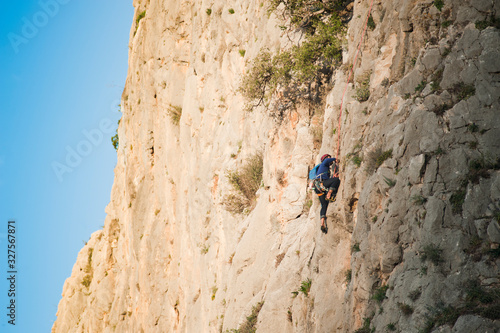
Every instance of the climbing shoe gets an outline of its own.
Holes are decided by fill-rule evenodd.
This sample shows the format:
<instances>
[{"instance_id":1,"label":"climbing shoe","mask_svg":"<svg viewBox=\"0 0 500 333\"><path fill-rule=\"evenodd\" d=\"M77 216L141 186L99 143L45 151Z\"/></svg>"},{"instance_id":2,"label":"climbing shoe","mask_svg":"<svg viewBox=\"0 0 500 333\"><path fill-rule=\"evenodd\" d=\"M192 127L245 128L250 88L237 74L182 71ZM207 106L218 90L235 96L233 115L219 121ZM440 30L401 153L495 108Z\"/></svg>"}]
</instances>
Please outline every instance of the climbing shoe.
<instances>
[{"instance_id":1,"label":"climbing shoe","mask_svg":"<svg viewBox=\"0 0 500 333\"><path fill-rule=\"evenodd\" d=\"M336 199L336 195L332 195L329 199L325 199L330 202L334 202Z\"/></svg>"},{"instance_id":2,"label":"climbing shoe","mask_svg":"<svg viewBox=\"0 0 500 333\"><path fill-rule=\"evenodd\" d=\"M326 220L325 218L324 225L322 223L321 227L321 231L325 234L327 234L328 230L327 223L326 224Z\"/></svg>"}]
</instances>

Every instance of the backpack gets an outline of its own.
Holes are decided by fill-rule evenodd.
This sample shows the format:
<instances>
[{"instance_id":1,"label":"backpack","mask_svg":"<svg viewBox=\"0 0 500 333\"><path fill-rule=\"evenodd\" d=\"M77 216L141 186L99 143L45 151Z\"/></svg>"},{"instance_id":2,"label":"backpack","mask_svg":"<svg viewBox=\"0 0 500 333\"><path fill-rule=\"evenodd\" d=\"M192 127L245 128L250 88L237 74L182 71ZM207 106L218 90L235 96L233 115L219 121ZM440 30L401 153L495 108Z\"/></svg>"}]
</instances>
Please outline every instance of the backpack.
<instances>
[{"instance_id":1,"label":"backpack","mask_svg":"<svg viewBox=\"0 0 500 333\"><path fill-rule=\"evenodd\" d=\"M317 192L316 191L316 187L315 189L314 181L319 175L317 174L319 167L322 164L320 163L313 167L309 172L309 174L308 178L309 178L308 190Z\"/></svg>"},{"instance_id":2,"label":"backpack","mask_svg":"<svg viewBox=\"0 0 500 333\"><path fill-rule=\"evenodd\" d=\"M316 179L317 175L318 176L317 172L321 164L322 163L318 164L312 168L309 172L309 179L312 180Z\"/></svg>"}]
</instances>

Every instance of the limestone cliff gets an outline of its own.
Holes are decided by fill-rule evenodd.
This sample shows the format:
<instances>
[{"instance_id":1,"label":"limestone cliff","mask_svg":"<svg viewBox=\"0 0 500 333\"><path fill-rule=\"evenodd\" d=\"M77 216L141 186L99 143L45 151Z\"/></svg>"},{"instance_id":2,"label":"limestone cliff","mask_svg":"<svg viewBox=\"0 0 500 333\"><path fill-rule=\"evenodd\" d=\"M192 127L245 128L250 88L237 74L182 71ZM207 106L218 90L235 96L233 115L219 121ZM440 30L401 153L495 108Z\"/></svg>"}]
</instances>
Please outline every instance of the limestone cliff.
<instances>
[{"instance_id":1,"label":"limestone cliff","mask_svg":"<svg viewBox=\"0 0 500 333\"><path fill-rule=\"evenodd\" d=\"M118 162L104 229L95 232L80 253L71 275L65 283L53 332L223 332L241 327L254 311L257 332L399 332L499 332L500 160L500 33L496 19L500 13L500 2L493 0L399 0L374 2L370 23L354 71L354 83L349 84L340 123L341 187L336 201L328 207L329 233L322 234L319 227L319 201L307 191L307 173L323 153L336 153L340 101L367 16L370 1L355 1L347 8L352 11L344 44L343 65L333 72L320 108L309 103L281 104L279 95L249 112L239 90L241 80L261 50L281 51L300 41L300 31L284 32L282 17L276 12L269 15L266 2L244 0L232 3L216 0L133 0L136 11L130 34L129 69L121 105L123 114L118 131L119 139ZM233 189L229 179L230 170L238 170L249 157L261 151L263 158L263 179L254 208L240 215L227 212L224 199ZM357 95L363 88L370 93L362 98ZM281 108L279 117L272 111Z\"/></svg>"}]
</instances>

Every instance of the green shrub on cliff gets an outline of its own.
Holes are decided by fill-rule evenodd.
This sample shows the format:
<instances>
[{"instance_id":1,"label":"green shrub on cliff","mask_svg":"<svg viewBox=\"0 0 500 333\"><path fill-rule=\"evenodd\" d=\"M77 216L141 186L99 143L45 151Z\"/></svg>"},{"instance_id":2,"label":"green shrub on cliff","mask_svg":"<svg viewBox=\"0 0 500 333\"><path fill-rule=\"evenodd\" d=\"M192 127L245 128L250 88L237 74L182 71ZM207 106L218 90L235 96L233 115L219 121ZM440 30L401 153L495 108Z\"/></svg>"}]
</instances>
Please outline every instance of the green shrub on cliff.
<instances>
[{"instance_id":1,"label":"green shrub on cliff","mask_svg":"<svg viewBox=\"0 0 500 333\"><path fill-rule=\"evenodd\" d=\"M284 16L290 18L290 27L283 26L284 30L299 27L305 32L305 40L289 49L273 54L268 50L262 50L254 60L248 73L243 77L240 90L243 95L247 100L257 102L254 106L260 105L279 88L285 92L292 91L297 99L299 88L310 90L311 82L316 82L320 85L331 77L333 67L340 64L342 59L342 38L346 29L336 10L339 1L326 5L320 2L297 0L274 0L268 9L273 12L281 3L285 4ZM311 98L306 92L305 96Z\"/></svg>"},{"instance_id":2,"label":"green shrub on cliff","mask_svg":"<svg viewBox=\"0 0 500 333\"><path fill-rule=\"evenodd\" d=\"M308 296L311 288L312 282L310 278L307 279L301 282L301 285L298 291L302 292L306 297Z\"/></svg>"},{"instance_id":3,"label":"green shrub on cliff","mask_svg":"<svg viewBox=\"0 0 500 333\"><path fill-rule=\"evenodd\" d=\"M257 327L256 329L258 315L264 304L263 300L254 306L253 305L251 315L247 316L247 320L237 329L226 330L225 333L254 333L257 331Z\"/></svg>"},{"instance_id":4,"label":"green shrub on cliff","mask_svg":"<svg viewBox=\"0 0 500 333\"><path fill-rule=\"evenodd\" d=\"M444 5L444 1L442 0L435 0L433 3L436 8L440 11L441 11Z\"/></svg>"},{"instance_id":5,"label":"green shrub on cliff","mask_svg":"<svg viewBox=\"0 0 500 333\"><path fill-rule=\"evenodd\" d=\"M134 36L137 31L139 24L140 21L144 18L146 14L146 10L145 10L141 12L140 12L137 17L136 20L136 25L134 33Z\"/></svg>"},{"instance_id":6,"label":"green shrub on cliff","mask_svg":"<svg viewBox=\"0 0 500 333\"><path fill-rule=\"evenodd\" d=\"M250 71L243 77L240 89L244 96L248 99L253 100L255 99L262 100L265 95L274 72L272 64L272 55L267 51L261 51L257 57L253 61Z\"/></svg>"},{"instance_id":7,"label":"green shrub on cliff","mask_svg":"<svg viewBox=\"0 0 500 333\"><path fill-rule=\"evenodd\" d=\"M140 21L141 20L145 17L146 13L146 10L145 10L140 13L139 14L137 17L136 21L137 25Z\"/></svg>"},{"instance_id":8,"label":"green shrub on cliff","mask_svg":"<svg viewBox=\"0 0 500 333\"><path fill-rule=\"evenodd\" d=\"M180 120L182 113L182 108L183 107L179 106L170 105L168 108L168 113L170 117L173 124L175 125L179 125Z\"/></svg>"},{"instance_id":9,"label":"green shrub on cliff","mask_svg":"<svg viewBox=\"0 0 500 333\"><path fill-rule=\"evenodd\" d=\"M376 25L372 16L371 14L368 19L367 24L368 28L370 28L370 30L374 30L376 26Z\"/></svg>"},{"instance_id":10,"label":"green shrub on cliff","mask_svg":"<svg viewBox=\"0 0 500 333\"><path fill-rule=\"evenodd\" d=\"M82 280L81 284L87 288L89 287L92 281L93 276L92 265L93 248L89 248L88 253L88 260L87 264L84 269L84 271L86 274Z\"/></svg>"},{"instance_id":11,"label":"green shrub on cliff","mask_svg":"<svg viewBox=\"0 0 500 333\"><path fill-rule=\"evenodd\" d=\"M118 133L115 134L115 135L111 137L111 141L113 146L115 150L117 150L119 145L119 140Z\"/></svg>"},{"instance_id":12,"label":"green shrub on cliff","mask_svg":"<svg viewBox=\"0 0 500 333\"><path fill-rule=\"evenodd\" d=\"M429 245L425 245L421 251L421 261L425 262L426 261L431 261L434 265L438 265L445 260L442 259L442 254L443 250L437 246L433 244L427 244Z\"/></svg>"},{"instance_id":13,"label":"green shrub on cliff","mask_svg":"<svg viewBox=\"0 0 500 333\"><path fill-rule=\"evenodd\" d=\"M292 28L304 27L308 28L318 22L324 21L325 17L333 13L338 13L346 8L347 5L353 1L337 0L326 1L306 0L269 0L268 11L269 13L277 11L279 6L283 4L283 12L279 14L288 19Z\"/></svg>"},{"instance_id":14,"label":"green shrub on cliff","mask_svg":"<svg viewBox=\"0 0 500 333\"><path fill-rule=\"evenodd\" d=\"M385 285L378 288L376 288L372 296L372 299L376 300L378 303L382 303L384 299L386 299L387 298L386 293L389 288L387 285Z\"/></svg>"},{"instance_id":15,"label":"green shrub on cliff","mask_svg":"<svg viewBox=\"0 0 500 333\"><path fill-rule=\"evenodd\" d=\"M118 132L118 128L116 129L116 133L115 135L111 137L111 141L113 146L115 150L117 150L119 146L119 139ZM121 119L118 120L118 126L120 123Z\"/></svg>"},{"instance_id":16,"label":"green shrub on cliff","mask_svg":"<svg viewBox=\"0 0 500 333\"><path fill-rule=\"evenodd\" d=\"M260 186L262 181L263 169L263 157L261 152L258 152L247 159L242 167L238 170L229 170L225 173L235 192L227 195L224 197L225 204L225 209L233 213L242 213L254 205L256 198L256 193Z\"/></svg>"},{"instance_id":17,"label":"green shrub on cliff","mask_svg":"<svg viewBox=\"0 0 500 333\"><path fill-rule=\"evenodd\" d=\"M356 91L354 98L360 102L363 102L368 100L370 96L370 81L371 71L365 73L358 79Z\"/></svg>"}]
</instances>

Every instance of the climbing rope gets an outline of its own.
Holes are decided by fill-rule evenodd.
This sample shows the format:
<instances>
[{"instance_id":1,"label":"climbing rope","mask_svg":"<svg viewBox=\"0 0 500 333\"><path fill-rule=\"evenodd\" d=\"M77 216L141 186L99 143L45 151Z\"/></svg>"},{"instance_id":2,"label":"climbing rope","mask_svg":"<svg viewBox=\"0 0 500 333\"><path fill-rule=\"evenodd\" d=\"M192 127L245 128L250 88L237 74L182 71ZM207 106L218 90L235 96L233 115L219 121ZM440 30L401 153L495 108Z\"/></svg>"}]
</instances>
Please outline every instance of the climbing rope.
<instances>
[{"instance_id":1,"label":"climbing rope","mask_svg":"<svg viewBox=\"0 0 500 333\"><path fill-rule=\"evenodd\" d=\"M337 138L337 142L336 159L338 160L339 153L340 149L340 134L341 126L342 108L345 95L350 82L357 59L361 46L367 27L368 21L371 14L372 7L373 3L373 0L371 0L369 8L367 17L366 18L365 23L361 37L354 59L352 67L349 73L348 79L342 97L340 105L340 111L338 119ZM338 177L339 172L337 167L334 177Z\"/></svg>"}]
</instances>

